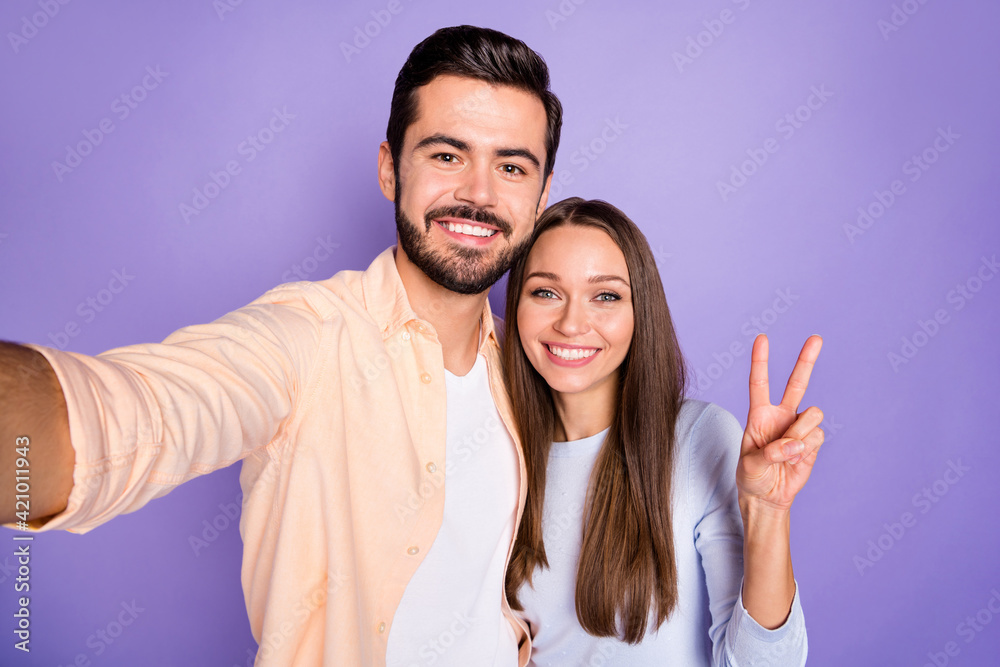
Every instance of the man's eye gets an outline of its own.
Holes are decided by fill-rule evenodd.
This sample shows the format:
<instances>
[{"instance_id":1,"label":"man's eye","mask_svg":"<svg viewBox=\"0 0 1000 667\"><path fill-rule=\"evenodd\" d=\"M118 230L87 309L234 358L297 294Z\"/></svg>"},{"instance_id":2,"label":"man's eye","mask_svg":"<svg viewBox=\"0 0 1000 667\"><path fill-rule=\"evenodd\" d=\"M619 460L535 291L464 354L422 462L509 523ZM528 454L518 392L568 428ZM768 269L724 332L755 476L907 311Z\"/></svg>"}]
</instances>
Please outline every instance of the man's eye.
<instances>
[{"instance_id":1,"label":"man's eye","mask_svg":"<svg viewBox=\"0 0 1000 667\"><path fill-rule=\"evenodd\" d=\"M520 167L516 165L510 164L506 164L501 167L504 173L511 174L525 174L526 172Z\"/></svg>"},{"instance_id":2,"label":"man's eye","mask_svg":"<svg viewBox=\"0 0 1000 667\"><path fill-rule=\"evenodd\" d=\"M452 163L457 161L457 157L452 154L437 154L433 157L436 159L448 163Z\"/></svg>"}]
</instances>

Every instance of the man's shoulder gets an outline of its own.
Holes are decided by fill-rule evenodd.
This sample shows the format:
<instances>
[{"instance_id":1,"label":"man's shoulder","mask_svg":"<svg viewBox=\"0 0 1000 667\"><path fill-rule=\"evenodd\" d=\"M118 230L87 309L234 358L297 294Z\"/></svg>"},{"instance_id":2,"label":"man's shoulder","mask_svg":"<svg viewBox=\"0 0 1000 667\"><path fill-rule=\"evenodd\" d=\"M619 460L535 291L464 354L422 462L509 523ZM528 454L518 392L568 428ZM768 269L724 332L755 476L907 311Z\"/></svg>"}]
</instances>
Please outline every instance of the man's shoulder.
<instances>
[{"instance_id":1,"label":"man's shoulder","mask_svg":"<svg viewBox=\"0 0 1000 667\"><path fill-rule=\"evenodd\" d=\"M272 288L253 301L250 305L266 305L285 306L307 310L321 319L333 319L350 312L364 312L364 307L361 290L361 278L364 272L355 270L343 270L326 279L319 281L297 281L280 284Z\"/></svg>"}]
</instances>

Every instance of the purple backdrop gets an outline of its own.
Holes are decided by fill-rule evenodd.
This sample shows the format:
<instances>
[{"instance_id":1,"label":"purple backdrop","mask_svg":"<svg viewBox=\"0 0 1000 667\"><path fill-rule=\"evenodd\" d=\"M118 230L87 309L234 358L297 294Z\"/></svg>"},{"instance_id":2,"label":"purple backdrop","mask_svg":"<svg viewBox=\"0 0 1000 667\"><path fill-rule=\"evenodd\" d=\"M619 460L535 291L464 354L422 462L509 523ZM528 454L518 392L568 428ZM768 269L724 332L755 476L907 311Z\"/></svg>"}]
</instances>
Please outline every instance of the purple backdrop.
<instances>
[{"instance_id":1,"label":"purple backdrop","mask_svg":"<svg viewBox=\"0 0 1000 667\"><path fill-rule=\"evenodd\" d=\"M793 552L810 634L810 665L988 665L1000 655L1000 580L997 506L998 322L1000 229L997 224L999 5L985 1L851 0L834 4L724 0L636 4L575 0L503 3L487 7L405 0L340 3L214 0L155 3L9 0L0 9L4 103L0 109L0 338L93 353L125 344L160 340L177 327L215 319L279 283L362 268L395 238L390 206L376 188L376 160L395 76L411 47L439 26L466 23L491 26L521 38L545 56L567 113L551 201L573 195L610 200L636 220L650 239L695 380L692 392L745 418L749 345L758 330L772 340L772 377L783 382L806 335L821 332L826 342L806 400L826 410L827 444L793 514ZM241 593L239 528L225 513L238 494L238 466L195 481L86 535L44 534L31 546L31 655L14 650L15 531L0 532L0 662L4 665L245 665L255 650Z\"/></svg>"}]
</instances>

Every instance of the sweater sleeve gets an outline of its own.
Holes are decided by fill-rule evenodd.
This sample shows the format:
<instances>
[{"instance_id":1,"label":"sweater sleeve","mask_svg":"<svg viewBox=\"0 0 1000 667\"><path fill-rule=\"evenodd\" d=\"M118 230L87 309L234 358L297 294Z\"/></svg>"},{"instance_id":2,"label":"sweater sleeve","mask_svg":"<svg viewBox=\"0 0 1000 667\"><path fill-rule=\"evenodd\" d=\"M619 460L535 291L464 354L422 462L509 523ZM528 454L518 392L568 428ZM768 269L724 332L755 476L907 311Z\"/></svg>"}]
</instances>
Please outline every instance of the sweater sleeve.
<instances>
[{"instance_id":1,"label":"sweater sleeve","mask_svg":"<svg viewBox=\"0 0 1000 667\"><path fill-rule=\"evenodd\" d=\"M773 630L764 629L747 613L742 601L743 563L743 525L739 510L735 476L743 430L734 416L716 405L708 405L698 418L691 431L688 487L698 501L692 509L703 509L695 524L695 546L700 556L706 584L711 622L709 633L712 644L713 665L721 667L745 667L762 664L784 667L805 665L807 650L807 637L797 584L789 616L783 625Z\"/></svg>"}]
</instances>

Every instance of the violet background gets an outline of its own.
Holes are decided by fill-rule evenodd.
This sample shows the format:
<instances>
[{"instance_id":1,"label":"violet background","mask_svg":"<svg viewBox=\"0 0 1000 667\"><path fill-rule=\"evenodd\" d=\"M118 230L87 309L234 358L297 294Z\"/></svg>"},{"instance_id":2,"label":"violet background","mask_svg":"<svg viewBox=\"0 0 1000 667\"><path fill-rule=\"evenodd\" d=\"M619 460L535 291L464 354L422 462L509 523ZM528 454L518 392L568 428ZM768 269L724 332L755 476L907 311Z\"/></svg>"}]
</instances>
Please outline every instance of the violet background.
<instances>
[{"instance_id":1,"label":"violet background","mask_svg":"<svg viewBox=\"0 0 1000 667\"><path fill-rule=\"evenodd\" d=\"M313 280L366 265L395 239L391 206L376 188L376 154L384 135L393 81L411 47L440 26L467 23L489 26L521 38L545 57L567 114L555 173L573 182L553 190L550 202L573 195L610 200L640 224L654 247L687 361L706 378L697 394L745 418L748 353L757 318L764 318L772 349L772 396L775 401L805 337L821 332L826 342L806 398L826 411L827 444L793 512L793 554L810 636L810 665L998 665L1000 618L981 612L982 631L962 635L959 625L1000 597L997 428L999 280L989 280L960 311L946 296L1000 250L997 197L1000 100L1000 6L994 3L849 0L833 4L720 0L661 3L522 1L482 4L403 0L391 3L248 0L223 13L210 0L152 3L14 1L0 7L0 77L0 339L55 345L68 322L80 327L65 349L92 354L120 345L160 340L177 327L212 320L292 278L295 264ZM94 665L244 665L255 650L240 588L241 543L234 523L197 556L189 542L239 493L238 466L188 483L162 499L85 535L37 535L31 558L32 652L13 650L14 531L0 535L0 665L68 665L81 654ZM188 224L178 209L232 159L243 171ZM781 147L725 202L716 185L771 136ZM60 182L51 165L107 117L116 128ZM252 162L239 155L237 145L284 107L296 117ZM844 229L896 178L907 188L874 224L851 240ZM888 358L941 308L951 317L908 361L894 369ZM916 182L904 170L906 162L932 144L940 127L960 136ZM110 104L141 82L148 65L169 74L124 120ZM90 322L76 309L123 269L135 278ZM908 510L917 522L862 574L857 561ZM833 95L787 139L775 123L806 102L814 85ZM110 646L87 640L132 600L144 611ZM924 514L913 500L958 461L969 470ZM725 9L732 21L681 69L674 59ZM9 37L48 2L59 12L17 49ZM392 19L348 60L342 50L374 16ZM795 304L774 318L775 290L790 290ZM882 34L895 9L915 11L898 30ZM315 260L320 238L340 246L324 261ZM724 369L725 354L735 342L745 350Z\"/></svg>"}]
</instances>

